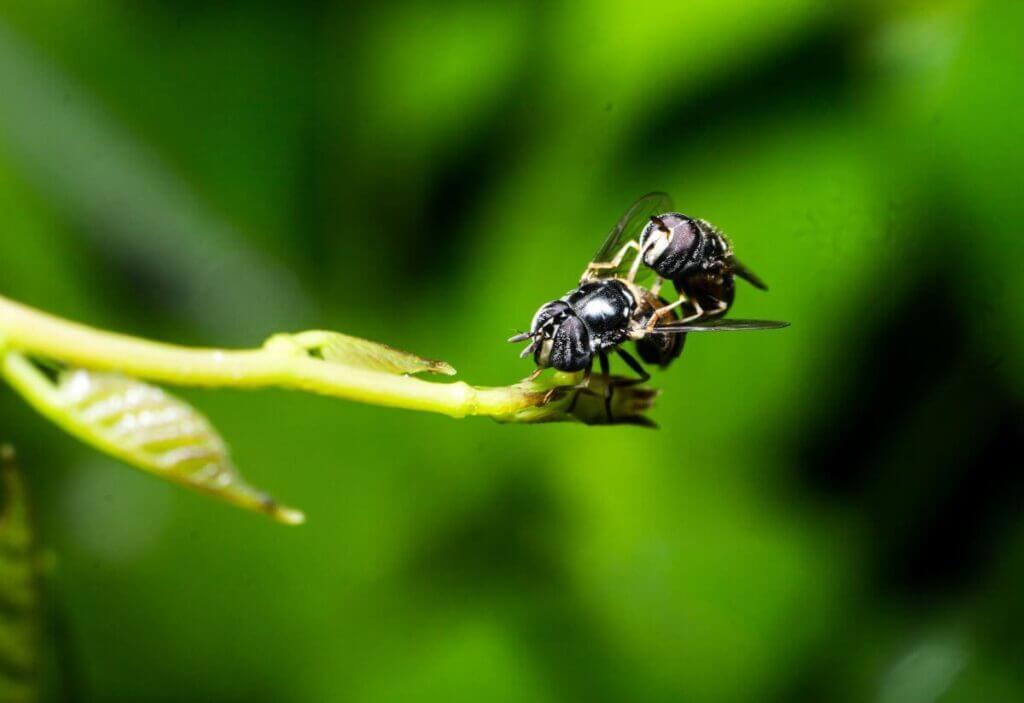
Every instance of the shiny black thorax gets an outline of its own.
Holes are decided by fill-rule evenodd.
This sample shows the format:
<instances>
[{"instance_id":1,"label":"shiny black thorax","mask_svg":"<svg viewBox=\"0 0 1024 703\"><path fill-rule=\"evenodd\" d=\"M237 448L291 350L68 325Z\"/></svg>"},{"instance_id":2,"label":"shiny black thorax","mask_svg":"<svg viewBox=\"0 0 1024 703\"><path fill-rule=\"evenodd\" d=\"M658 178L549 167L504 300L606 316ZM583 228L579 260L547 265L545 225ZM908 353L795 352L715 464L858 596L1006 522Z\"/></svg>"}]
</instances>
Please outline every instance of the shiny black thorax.
<instances>
[{"instance_id":1,"label":"shiny black thorax","mask_svg":"<svg viewBox=\"0 0 1024 703\"><path fill-rule=\"evenodd\" d=\"M601 280L583 284L562 298L583 322L589 331L592 338L595 352L623 341L626 337L636 302L626 285L617 280Z\"/></svg>"}]
</instances>

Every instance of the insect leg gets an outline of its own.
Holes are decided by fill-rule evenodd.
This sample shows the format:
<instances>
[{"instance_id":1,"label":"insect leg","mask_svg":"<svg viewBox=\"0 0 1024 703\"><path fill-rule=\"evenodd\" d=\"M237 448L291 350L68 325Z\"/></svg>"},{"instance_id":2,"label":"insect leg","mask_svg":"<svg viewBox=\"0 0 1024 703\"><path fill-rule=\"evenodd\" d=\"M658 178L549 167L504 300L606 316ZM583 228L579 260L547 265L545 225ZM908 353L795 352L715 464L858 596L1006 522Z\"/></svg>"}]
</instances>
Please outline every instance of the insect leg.
<instances>
[{"instance_id":1,"label":"insect leg","mask_svg":"<svg viewBox=\"0 0 1024 703\"><path fill-rule=\"evenodd\" d=\"M631 266L627 280L631 282L634 280L642 263L646 248L638 247L638 254ZM671 237L671 231L660 217L653 216L649 219L659 230L665 233L667 237ZM652 240L647 243L649 248L654 242ZM659 277L659 288L661 279ZM653 294L657 295L657 291Z\"/></svg>"},{"instance_id":2,"label":"insect leg","mask_svg":"<svg viewBox=\"0 0 1024 703\"><path fill-rule=\"evenodd\" d=\"M639 253L639 243L635 240L631 240L622 247L610 261L589 264L582 277L584 280L588 278L597 271L601 270L618 268L626 254L631 249L636 249Z\"/></svg>"},{"instance_id":3,"label":"insect leg","mask_svg":"<svg viewBox=\"0 0 1024 703\"><path fill-rule=\"evenodd\" d=\"M693 314L679 321L683 324L694 321L706 315L705 312L699 302L695 298L691 301L695 311Z\"/></svg>"},{"instance_id":4,"label":"insect leg","mask_svg":"<svg viewBox=\"0 0 1024 703\"><path fill-rule=\"evenodd\" d=\"M654 329L662 317L674 309L688 302L692 303L696 311L695 314L681 320L681 322L689 322L701 317L704 313L700 305L696 300L692 300L684 293L680 293L679 297L675 302L655 310L646 326L645 331L650 331Z\"/></svg>"},{"instance_id":5,"label":"insect leg","mask_svg":"<svg viewBox=\"0 0 1024 703\"><path fill-rule=\"evenodd\" d=\"M579 397L581 393L588 392L592 393L589 389L589 385L592 373L593 361L592 359L585 368L583 377L580 383L575 387L576 391L570 404L567 412L572 413L576 406Z\"/></svg>"},{"instance_id":6,"label":"insect leg","mask_svg":"<svg viewBox=\"0 0 1024 703\"><path fill-rule=\"evenodd\" d=\"M540 376L544 369L539 367L532 372L529 376L525 378L523 382L531 382L535 380Z\"/></svg>"},{"instance_id":7,"label":"insect leg","mask_svg":"<svg viewBox=\"0 0 1024 703\"><path fill-rule=\"evenodd\" d=\"M641 377L635 382L639 383L643 383L650 379L650 375L638 361L630 354L620 347L616 347L616 352L629 367Z\"/></svg>"},{"instance_id":8,"label":"insect leg","mask_svg":"<svg viewBox=\"0 0 1024 703\"><path fill-rule=\"evenodd\" d=\"M660 289L664 281L663 277L657 276L653 284L649 287L649 291L656 299L659 295Z\"/></svg>"},{"instance_id":9,"label":"insect leg","mask_svg":"<svg viewBox=\"0 0 1024 703\"><path fill-rule=\"evenodd\" d=\"M705 313L710 316L716 315L724 312L728 310L728 304L721 300L718 300L716 308Z\"/></svg>"},{"instance_id":10,"label":"insect leg","mask_svg":"<svg viewBox=\"0 0 1024 703\"><path fill-rule=\"evenodd\" d=\"M643 259L644 251L638 246L638 253L631 266L627 279L630 283L634 281L639 270L640 265L643 264Z\"/></svg>"},{"instance_id":11,"label":"insect leg","mask_svg":"<svg viewBox=\"0 0 1024 703\"><path fill-rule=\"evenodd\" d=\"M593 362L592 358L588 363L584 371L583 378L576 388L584 389L589 388L592 372Z\"/></svg>"},{"instance_id":12,"label":"insect leg","mask_svg":"<svg viewBox=\"0 0 1024 703\"><path fill-rule=\"evenodd\" d=\"M605 381L604 400L607 418L610 423L612 420L611 406L612 394L612 385L610 379L610 364L606 353L602 351L598 353L601 372L605 377Z\"/></svg>"}]
</instances>

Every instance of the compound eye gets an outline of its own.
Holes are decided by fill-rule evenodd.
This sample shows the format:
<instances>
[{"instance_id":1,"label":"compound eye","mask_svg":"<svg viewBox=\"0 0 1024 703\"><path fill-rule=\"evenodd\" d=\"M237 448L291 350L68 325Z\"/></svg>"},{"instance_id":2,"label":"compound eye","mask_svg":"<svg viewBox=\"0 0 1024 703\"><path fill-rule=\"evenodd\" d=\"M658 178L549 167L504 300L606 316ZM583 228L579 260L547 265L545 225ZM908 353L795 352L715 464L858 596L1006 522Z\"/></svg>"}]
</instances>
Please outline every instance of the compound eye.
<instances>
[{"instance_id":1,"label":"compound eye","mask_svg":"<svg viewBox=\"0 0 1024 703\"><path fill-rule=\"evenodd\" d=\"M690 218L678 213L666 213L657 217L653 217L645 228L641 238L641 247L644 254L644 262L665 278L674 278L697 249L700 241L700 232L695 222Z\"/></svg>"},{"instance_id":2,"label":"compound eye","mask_svg":"<svg viewBox=\"0 0 1024 703\"><path fill-rule=\"evenodd\" d=\"M583 370L591 360L590 337L585 325L578 317L570 316L563 321L559 326L552 341L549 362L552 367L565 372L573 372Z\"/></svg>"}]
</instances>

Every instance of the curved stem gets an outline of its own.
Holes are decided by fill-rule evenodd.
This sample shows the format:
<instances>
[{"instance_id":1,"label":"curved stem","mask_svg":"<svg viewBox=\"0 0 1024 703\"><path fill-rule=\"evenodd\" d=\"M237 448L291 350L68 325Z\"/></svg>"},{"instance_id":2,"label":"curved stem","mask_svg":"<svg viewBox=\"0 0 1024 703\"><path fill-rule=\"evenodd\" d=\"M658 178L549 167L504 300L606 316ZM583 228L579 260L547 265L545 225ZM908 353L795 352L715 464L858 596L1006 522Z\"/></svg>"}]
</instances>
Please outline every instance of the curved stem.
<instances>
[{"instance_id":1,"label":"curved stem","mask_svg":"<svg viewBox=\"0 0 1024 703\"><path fill-rule=\"evenodd\" d=\"M319 360L308 356L287 355L265 349L231 350L186 347L155 342L103 331L53 316L0 296L0 336L8 346L28 353L95 370L119 371L128 375L175 385L246 388L278 387L305 391L373 404L439 413L455 417L482 415L511 420L519 411L539 406L543 392L523 385L503 387L475 387L463 382L439 383Z\"/></svg>"}]
</instances>

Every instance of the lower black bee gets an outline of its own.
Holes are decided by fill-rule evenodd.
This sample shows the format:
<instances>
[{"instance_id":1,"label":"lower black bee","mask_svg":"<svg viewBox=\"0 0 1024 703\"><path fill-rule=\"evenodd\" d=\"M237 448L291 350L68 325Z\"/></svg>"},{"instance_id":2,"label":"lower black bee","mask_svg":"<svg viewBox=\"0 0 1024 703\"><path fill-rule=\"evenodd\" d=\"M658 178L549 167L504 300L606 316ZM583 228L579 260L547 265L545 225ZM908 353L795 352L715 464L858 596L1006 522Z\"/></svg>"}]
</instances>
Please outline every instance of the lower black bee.
<instances>
[{"instance_id":1,"label":"lower black bee","mask_svg":"<svg viewBox=\"0 0 1024 703\"><path fill-rule=\"evenodd\" d=\"M650 378L641 363L621 346L629 340L636 342L637 352L646 363L665 367L680 354L688 332L733 331L787 327L786 322L720 319L733 300L733 274L761 283L735 261L727 241L708 224L669 212L651 215L652 208L660 208L668 197L657 193L641 199L621 218L584 274L581 284L558 299L542 305L533 318L529 331L511 337L510 342L530 341L521 356L532 356L537 366L534 376L549 367L566 372L583 372L581 387L586 387L596 358L603 375L609 374L609 354L614 351L639 377L638 382ZM662 279L672 279L680 293L677 301L670 303L658 295ZM644 263L660 276L653 287L644 287L637 282ZM625 256L631 249L637 252L632 261L624 263ZM611 385L607 385L606 404L609 414ZM680 318L680 307L687 314Z\"/></svg>"},{"instance_id":2,"label":"lower black bee","mask_svg":"<svg viewBox=\"0 0 1024 703\"><path fill-rule=\"evenodd\" d=\"M509 342L531 341L520 356L532 356L539 369L552 368L566 372L590 371L596 357L604 374L608 372L608 354L614 350L644 381L650 377L640 363L619 345L630 340L638 341L638 350L647 362L665 366L681 352L682 340L676 343L675 339L689 332L732 331L781 328L789 324L784 322L752 320L712 320L660 322L653 327L649 324L656 312L663 308L648 290L620 279L611 278L592 281L582 284L559 299L544 304L535 315L529 331L513 336Z\"/></svg>"}]
</instances>

